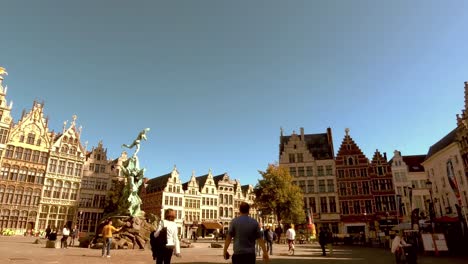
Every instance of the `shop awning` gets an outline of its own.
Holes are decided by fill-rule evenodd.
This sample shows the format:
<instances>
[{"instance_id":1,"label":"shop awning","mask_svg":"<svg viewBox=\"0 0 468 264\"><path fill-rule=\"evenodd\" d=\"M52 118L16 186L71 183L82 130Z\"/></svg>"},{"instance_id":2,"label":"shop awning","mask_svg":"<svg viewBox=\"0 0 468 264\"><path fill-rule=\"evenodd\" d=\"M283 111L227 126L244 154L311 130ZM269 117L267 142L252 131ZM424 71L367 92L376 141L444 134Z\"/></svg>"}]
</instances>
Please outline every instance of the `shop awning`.
<instances>
[{"instance_id":1,"label":"shop awning","mask_svg":"<svg viewBox=\"0 0 468 264\"><path fill-rule=\"evenodd\" d=\"M222 229L222 225L216 222L203 222L202 224L205 228L206 229Z\"/></svg>"}]
</instances>

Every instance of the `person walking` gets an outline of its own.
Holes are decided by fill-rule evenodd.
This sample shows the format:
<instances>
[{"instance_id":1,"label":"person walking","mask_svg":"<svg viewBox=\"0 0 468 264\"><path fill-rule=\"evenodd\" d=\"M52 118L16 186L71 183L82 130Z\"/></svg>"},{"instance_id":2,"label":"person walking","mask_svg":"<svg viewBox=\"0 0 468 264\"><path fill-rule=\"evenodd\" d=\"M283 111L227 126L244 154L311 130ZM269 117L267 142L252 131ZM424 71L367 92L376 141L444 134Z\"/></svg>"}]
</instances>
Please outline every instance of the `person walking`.
<instances>
[{"instance_id":1,"label":"person walking","mask_svg":"<svg viewBox=\"0 0 468 264\"><path fill-rule=\"evenodd\" d=\"M263 260L265 264L269 263L269 256L266 248L264 239L261 235L259 224L257 221L249 216L250 205L246 202L242 202L239 207L240 215L231 221L228 233L224 244L223 253L224 259L229 259L230 255L228 251L229 246L234 237L232 264L255 264L256 259L255 252L255 242L258 241L263 252Z\"/></svg>"},{"instance_id":2,"label":"person walking","mask_svg":"<svg viewBox=\"0 0 468 264\"><path fill-rule=\"evenodd\" d=\"M396 262L398 264L402 262L402 257L404 254L404 252L403 247L408 245L404 239L403 240L403 235L400 231L400 233L396 235L391 244L391 254L392 252L395 256Z\"/></svg>"},{"instance_id":3,"label":"person walking","mask_svg":"<svg viewBox=\"0 0 468 264\"><path fill-rule=\"evenodd\" d=\"M164 220L161 220L155 233L153 234L156 239L160 234L163 235L166 233L167 239L166 246L159 249L155 251L156 259L156 264L170 264L173 253L175 248L175 254L177 257L181 257L180 248L180 242L178 236L178 229L177 225L174 221L176 217L176 212L172 209L166 209L164 215ZM166 232L162 232L161 232L164 228Z\"/></svg>"},{"instance_id":4,"label":"person walking","mask_svg":"<svg viewBox=\"0 0 468 264\"><path fill-rule=\"evenodd\" d=\"M116 228L113 226L112 225L112 221L113 220L109 219L106 225L103 227L102 234L104 241L102 248L102 257L107 256L109 259L110 257L110 252L112 240L113 232L117 232L121 230L122 227L118 228ZM106 255L104 254L107 253Z\"/></svg>"},{"instance_id":5,"label":"person walking","mask_svg":"<svg viewBox=\"0 0 468 264\"><path fill-rule=\"evenodd\" d=\"M261 256L261 248L259 243L257 239L256 241L256 256ZM259 223L260 235L263 239L264 237L264 232L263 227L261 223Z\"/></svg>"},{"instance_id":6,"label":"person walking","mask_svg":"<svg viewBox=\"0 0 468 264\"><path fill-rule=\"evenodd\" d=\"M269 226L266 230L264 236L266 241L267 247L267 251L268 251L271 256L272 254L272 250L274 238L274 233Z\"/></svg>"},{"instance_id":7,"label":"person walking","mask_svg":"<svg viewBox=\"0 0 468 264\"><path fill-rule=\"evenodd\" d=\"M322 251L322 256L326 256L326 254L325 247L328 242L328 237L327 233L322 226L321 228L320 226L319 237L319 243L321 247Z\"/></svg>"},{"instance_id":8,"label":"person walking","mask_svg":"<svg viewBox=\"0 0 468 264\"><path fill-rule=\"evenodd\" d=\"M288 250L292 250L291 249L294 245L294 244L296 233L294 229L294 224L291 224L289 228L287 229L286 233L286 237L288 244Z\"/></svg>"},{"instance_id":9,"label":"person walking","mask_svg":"<svg viewBox=\"0 0 468 264\"><path fill-rule=\"evenodd\" d=\"M70 234L70 228L69 230L68 226L64 225L63 229L62 230L61 249L62 248L68 248L67 243L68 238Z\"/></svg>"},{"instance_id":10,"label":"person walking","mask_svg":"<svg viewBox=\"0 0 468 264\"><path fill-rule=\"evenodd\" d=\"M334 254L333 253L333 245L334 241L333 234L329 228L328 227L326 231L327 233L327 245L329 252L330 255Z\"/></svg>"},{"instance_id":11,"label":"person walking","mask_svg":"<svg viewBox=\"0 0 468 264\"><path fill-rule=\"evenodd\" d=\"M45 238L48 239L49 239L49 236L52 230L50 226L51 225L48 225L45 231Z\"/></svg>"},{"instance_id":12,"label":"person walking","mask_svg":"<svg viewBox=\"0 0 468 264\"><path fill-rule=\"evenodd\" d=\"M76 224L73 229L71 231L71 239L69 245L70 246L74 246L75 242L75 240L78 234L78 229Z\"/></svg>"},{"instance_id":13,"label":"person walking","mask_svg":"<svg viewBox=\"0 0 468 264\"><path fill-rule=\"evenodd\" d=\"M280 244L280 239L283 232L283 230L279 224L275 229L275 231L277 238L277 243Z\"/></svg>"}]
</instances>

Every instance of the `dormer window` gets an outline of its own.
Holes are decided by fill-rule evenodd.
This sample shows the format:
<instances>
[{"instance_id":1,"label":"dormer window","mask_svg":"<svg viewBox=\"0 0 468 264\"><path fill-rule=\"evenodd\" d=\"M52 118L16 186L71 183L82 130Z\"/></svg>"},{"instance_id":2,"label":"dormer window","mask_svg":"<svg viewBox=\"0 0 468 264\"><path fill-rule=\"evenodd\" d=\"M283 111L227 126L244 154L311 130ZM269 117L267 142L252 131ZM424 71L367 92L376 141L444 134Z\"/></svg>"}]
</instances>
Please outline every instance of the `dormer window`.
<instances>
[{"instance_id":1,"label":"dormer window","mask_svg":"<svg viewBox=\"0 0 468 264\"><path fill-rule=\"evenodd\" d=\"M35 134L33 133L29 133L27 138L27 142L25 143L30 144L32 144L30 145L34 144L35 140Z\"/></svg>"}]
</instances>

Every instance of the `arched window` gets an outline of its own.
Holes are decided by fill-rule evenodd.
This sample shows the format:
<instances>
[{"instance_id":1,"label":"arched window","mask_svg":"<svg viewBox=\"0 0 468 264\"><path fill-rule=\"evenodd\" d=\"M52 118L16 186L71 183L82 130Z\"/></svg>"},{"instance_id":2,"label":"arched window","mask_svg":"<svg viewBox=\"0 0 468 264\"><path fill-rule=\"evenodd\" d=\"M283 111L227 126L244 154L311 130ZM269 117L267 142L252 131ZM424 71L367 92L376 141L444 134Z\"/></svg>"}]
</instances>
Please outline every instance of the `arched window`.
<instances>
[{"instance_id":1,"label":"arched window","mask_svg":"<svg viewBox=\"0 0 468 264\"><path fill-rule=\"evenodd\" d=\"M219 216L222 217L223 217L223 209L221 206L219 209Z\"/></svg>"},{"instance_id":2,"label":"arched window","mask_svg":"<svg viewBox=\"0 0 468 264\"><path fill-rule=\"evenodd\" d=\"M44 192L44 197L52 197L53 180L49 179L47 179L45 183Z\"/></svg>"},{"instance_id":3,"label":"arched window","mask_svg":"<svg viewBox=\"0 0 468 264\"><path fill-rule=\"evenodd\" d=\"M231 204L232 206L233 202L233 195L229 195L229 204Z\"/></svg>"},{"instance_id":4,"label":"arched window","mask_svg":"<svg viewBox=\"0 0 468 264\"><path fill-rule=\"evenodd\" d=\"M7 180L8 178L8 174L10 170L10 165L6 164L2 166L1 171L1 176L0 176L2 180Z\"/></svg>"},{"instance_id":5,"label":"arched window","mask_svg":"<svg viewBox=\"0 0 468 264\"><path fill-rule=\"evenodd\" d=\"M31 202L32 192L33 191L32 188L27 188L24 193L22 203L22 205L30 205Z\"/></svg>"},{"instance_id":6,"label":"arched window","mask_svg":"<svg viewBox=\"0 0 468 264\"><path fill-rule=\"evenodd\" d=\"M53 190L53 198L60 198L60 194L63 184L63 182L62 181L58 181L54 183Z\"/></svg>"},{"instance_id":7,"label":"arched window","mask_svg":"<svg viewBox=\"0 0 468 264\"><path fill-rule=\"evenodd\" d=\"M21 204L21 201L23 196L24 188L22 187L17 187L15 190L15 192L13 200L13 204Z\"/></svg>"},{"instance_id":8,"label":"arched window","mask_svg":"<svg viewBox=\"0 0 468 264\"><path fill-rule=\"evenodd\" d=\"M21 167L21 169L19 171L18 181L25 182L26 182L28 169L27 167Z\"/></svg>"},{"instance_id":9,"label":"arched window","mask_svg":"<svg viewBox=\"0 0 468 264\"><path fill-rule=\"evenodd\" d=\"M33 133L28 133L27 140L27 142L25 143L33 145L35 141L35 134Z\"/></svg>"},{"instance_id":10,"label":"arched window","mask_svg":"<svg viewBox=\"0 0 468 264\"><path fill-rule=\"evenodd\" d=\"M229 198L228 200L228 196L226 193L224 196L224 203L227 204L228 204Z\"/></svg>"},{"instance_id":11,"label":"arched window","mask_svg":"<svg viewBox=\"0 0 468 264\"><path fill-rule=\"evenodd\" d=\"M17 180L18 176L19 167L17 166L13 166L11 170L10 171L9 175L9 179L15 181Z\"/></svg>"},{"instance_id":12,"label":"arched window","mask_svg":"<svg viewBox=\"0 0 468 264\"><path fill-rule=\"evenodd\" d=\"M63 145L61 149L61 152L67 154L68 154L69 149L67 145Z\"/></svg>"},{"instance_id":13,"label":"arched window","mask_svg":"<svg viewBox=\"0 0 468 264\"><path fill-rule=\"evenodd\" d=\"M36 174L36 170L34 169L30 169L28 172L27 178L26 181L32 183L36 182L35 181Z\"/></svg>"},{"instance_id":14,"label":"arched window","mask_svg":"<svg viewBox=\"0 0 468 264\"><path fill-rule=\"evenodd\" d=\"M233 217L233 209L231 208L229 208L229 217Z\"/></svg>"},{"instance_id":15,"label":"arched window","mask_svg":"<svg viewBox=\"0 0 468 264\"><path fill-rule=\"evenodd\" d=\"M39 202L41 193L41 189L34 189L33 194L33 198L32 205L39 205Z\"/></svg>"},{"instance_id":16,"label":"arched window","mask_svg":"<svg viewBox=\"0 0 468 264\"><path fill-rule=\"evenodd\" d=\"M15 150L14 157L16 159L21 159L23 155L23 148L19 147L18 146Z\"/></svg>"},{"instance_id":17,"label":"arched window","mask_svg":"<svg viewBox=\"0 0 468 264\"><path fill-rule=\"evenodd\" d=\"M71 147L69 153L71 155L76 155L76 151L77 151L76 147Z\"/></svg>"},{"instance_id":18,"label":"arched window","mask_svg":"<svg viewBox=\"0 0 468 264\"><path fill-rule=\"evenodd\" d=\"M3 205L4 201L3 203L3 199L5 196L5 190L6 186L4 185L0 185L0 204L1 202ZM0 227L1 229L1 225Z\"/></svg>"},{"instance_id":19,"label":"arched window","mask_svg":"<svg viewBox=\"0 0 468 264\"><path fill-rule=\"evenodd\" d=\"M69 199L69 196L71 185L72 184L68 181L66 181L63 187L62 195L61 199Z\"/></svg>"},{"instance_id":20,"label":"arched window","mask_svg":"<svg viewBox=\"0 0 468 264\"><path fill-rule=\"evenodd\" d=\"M219 195L220 203L221 204L223 204L223 195L221 194Z\"/></svg>"}]
</instances>

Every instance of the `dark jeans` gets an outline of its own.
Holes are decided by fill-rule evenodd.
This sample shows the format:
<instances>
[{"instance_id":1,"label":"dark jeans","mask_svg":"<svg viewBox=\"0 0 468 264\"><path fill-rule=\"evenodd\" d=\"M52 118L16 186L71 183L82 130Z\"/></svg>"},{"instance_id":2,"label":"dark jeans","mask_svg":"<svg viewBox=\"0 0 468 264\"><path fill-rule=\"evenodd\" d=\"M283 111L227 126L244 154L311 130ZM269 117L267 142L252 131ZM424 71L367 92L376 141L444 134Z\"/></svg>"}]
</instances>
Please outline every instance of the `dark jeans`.
<instances>
[{"instance_id":1,"label":"dark jeans","mask_svg":"<svg viewBox=\"0 0 468 264\"><path fill-rule=\"evenodd\" d=\"M266 241L267 248L267 252L271 253L269 254L272 255L272 253L273 241Z\"/></svg>"},{"instance_id":2,"label":"dark jeans","mask_svg":"<svg viewBox=\"0 0 468 264\"><path fill-rule=\"evenodd\" d=\"M62 236L61 241L61 248L67 248L67 242L68 236L64 236L66 235Z\"/></svg>"},{"instance_id":3,"label":"dark jeans","mask_svg":"<svg viewBox=\"0 0 468 264\"><path fill-rule=\"evenodd\" d=\"M157 251L156 254L156 264L170 264L173 253L173 249L164 247L164 248Z\"/></svg>"},{"instance_id":4,"label":"dark jeans","mask_svg":"<svg viewBox=\"0 0 468 264\"><path fill-rule=\"evenodd\" d=\"M255 253L250 253L252 254L234 254L232 257L232 264L255 264L256 258Z\"/></svg>"},{"instance_id":5,"label":"dark jeans","mask_svg":"<svg viewBox=\"0 0 468 264\"><path fill-rule=\"evenodd\" d=\"M320 243L320 244L322 251L322 255L325 256L326 255L325 246L327 244L323 243Z\"/></svg>"}]
</instances>

